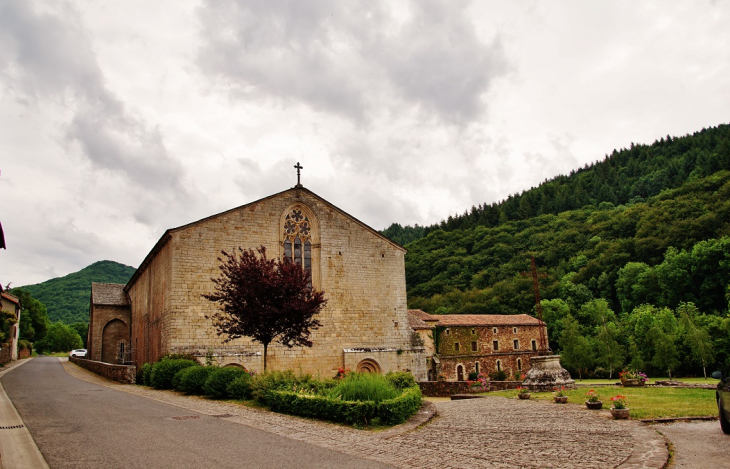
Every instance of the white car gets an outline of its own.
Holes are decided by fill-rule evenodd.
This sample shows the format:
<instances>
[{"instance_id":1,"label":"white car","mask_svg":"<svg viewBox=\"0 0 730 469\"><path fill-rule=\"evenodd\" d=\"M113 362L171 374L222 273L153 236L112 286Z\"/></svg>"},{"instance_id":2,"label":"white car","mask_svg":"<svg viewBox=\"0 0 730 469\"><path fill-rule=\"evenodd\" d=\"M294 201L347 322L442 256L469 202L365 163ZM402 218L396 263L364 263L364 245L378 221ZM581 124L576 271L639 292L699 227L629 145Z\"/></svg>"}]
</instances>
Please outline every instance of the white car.
<instances>
[{"instance_id":1,"label":"white car","mask_svg":"<svg viewBox=\"0 0 730 469\"><path fill-rule=\"evenodd\" d=\"M85 358L87 354L87 350L85 349L75 349L70 352L69 356L72 357Z\"/></svg>"}]
</instances>

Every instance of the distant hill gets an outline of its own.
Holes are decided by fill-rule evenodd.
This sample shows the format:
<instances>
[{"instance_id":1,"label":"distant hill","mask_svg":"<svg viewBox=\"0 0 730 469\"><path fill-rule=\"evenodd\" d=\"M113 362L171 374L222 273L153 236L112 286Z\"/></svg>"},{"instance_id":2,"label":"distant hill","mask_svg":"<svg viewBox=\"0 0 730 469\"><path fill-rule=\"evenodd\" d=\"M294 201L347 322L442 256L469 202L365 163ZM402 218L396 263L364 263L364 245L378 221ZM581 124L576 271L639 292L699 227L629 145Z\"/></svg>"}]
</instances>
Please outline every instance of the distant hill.
<instances>
[{"instance_id":1,"label":"distant hill","mask_svg":"<svg viewBox=\"0 0 730 469\"><path fill-rule=\"evenodd\" d=\"M38 284L16 287L30 292L34 298L46 305L50 322L60 321L66 324L77 322L88 322L89 301L92 282L113 283L127 283L136 269L132 267L112 261L105 260L94 263L77 272L69 274L63 277L55 278Z\"/></svg>"}]
</instances>

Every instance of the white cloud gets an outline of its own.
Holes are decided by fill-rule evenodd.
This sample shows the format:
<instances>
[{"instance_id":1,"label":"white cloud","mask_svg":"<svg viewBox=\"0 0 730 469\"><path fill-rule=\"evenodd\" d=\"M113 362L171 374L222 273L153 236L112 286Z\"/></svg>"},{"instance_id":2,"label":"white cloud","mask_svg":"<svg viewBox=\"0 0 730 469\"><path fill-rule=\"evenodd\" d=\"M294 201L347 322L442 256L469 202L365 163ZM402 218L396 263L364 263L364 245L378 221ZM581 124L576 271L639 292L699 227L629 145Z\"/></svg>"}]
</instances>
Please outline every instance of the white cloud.
<instances>
[{"instance_id":1,"label":"white cloud","mask_svg":"<svg viewBox=\"0 0 730 469\"><path fill-rule=\"evenodd\" d=\"M730 5L726 2L551 2L388 2L182 0L42 2L10 0L0 3L0 196L8 250L0 252L0 282L20 285L70 273L102 258L137 265L166 228L179 226L294 186L296 161L303 163L302 184L378 230L392 223L429 225L481 203L497 201L635 142L650 142L666 134L683 134L728 121L730 102Z\"/></svg>"}]
</instances>

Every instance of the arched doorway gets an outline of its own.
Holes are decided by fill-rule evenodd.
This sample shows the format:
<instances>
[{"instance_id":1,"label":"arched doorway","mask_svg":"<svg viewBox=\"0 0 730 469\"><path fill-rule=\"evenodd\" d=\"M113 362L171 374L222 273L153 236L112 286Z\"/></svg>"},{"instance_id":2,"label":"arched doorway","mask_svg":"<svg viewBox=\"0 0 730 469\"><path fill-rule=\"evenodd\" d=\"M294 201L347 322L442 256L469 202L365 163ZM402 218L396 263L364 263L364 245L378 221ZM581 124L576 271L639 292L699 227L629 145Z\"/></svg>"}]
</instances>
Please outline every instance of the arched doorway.
<instances>
[{"instance_id":1,"label":"arched doorway","mask_svg":"<svg viewBox=\"0 0 730 469\"><path fill-rule=\"evenodd\" d=\"M102 348L101 361L108 363L116 364L120 347L119 343L122 341L126 343L129 337L129 333L127 325L122 321L118 319L114 319L106 324L102 333Z\"/></svg>"},{"instance_id":2,"label":"arched doorway","mask_svg":"<svg viewBox=\"0 0 730 469\"><path fill-rule=\"evenodd\" d=\"M458 365L456 370L457 372L457 380L460 381L464 381L464 369L462 365Z\"/></svg>"},{"instance_id":3,"label":"arched doorway","mask_svg":"<svg viewBox=\"0 0 730 469\"><path fill-rule=\"evenodd\" d=\"M375 360L370 359L366 359L359 362L356 368L356 372L377 373L381 373L381 369L379 365Z\"/></svg>"}]
</instances>

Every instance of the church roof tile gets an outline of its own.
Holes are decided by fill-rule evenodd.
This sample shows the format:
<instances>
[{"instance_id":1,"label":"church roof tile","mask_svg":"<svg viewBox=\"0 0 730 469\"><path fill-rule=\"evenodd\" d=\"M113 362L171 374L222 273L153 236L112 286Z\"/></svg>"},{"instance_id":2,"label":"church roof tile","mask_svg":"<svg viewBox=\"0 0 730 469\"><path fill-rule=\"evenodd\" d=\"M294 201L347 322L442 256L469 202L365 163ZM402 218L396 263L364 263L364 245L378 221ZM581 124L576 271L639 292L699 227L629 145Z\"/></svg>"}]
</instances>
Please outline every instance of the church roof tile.
<instances>
[{"instance_id":1,"label":"church roof tile","mask_svg":"<svg viewBox=\"0 0 730 469\"><path fill-rule=\"evenodd\" d=\"M91 295L93 304L100 305L125 306L129 304L127 296L124 290L125 284L98 283L92 282L92 288Z\"/></svg>"}]
</instances>

